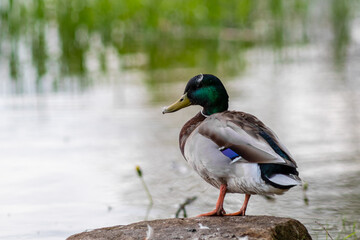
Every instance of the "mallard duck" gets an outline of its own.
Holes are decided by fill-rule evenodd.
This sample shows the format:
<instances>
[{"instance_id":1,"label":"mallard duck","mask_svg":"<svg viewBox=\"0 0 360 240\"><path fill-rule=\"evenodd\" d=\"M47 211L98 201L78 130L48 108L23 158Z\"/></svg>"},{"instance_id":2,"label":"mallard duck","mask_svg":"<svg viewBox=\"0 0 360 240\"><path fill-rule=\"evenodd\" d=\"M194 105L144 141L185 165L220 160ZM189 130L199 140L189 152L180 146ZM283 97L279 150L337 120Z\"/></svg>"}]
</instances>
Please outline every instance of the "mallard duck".
<instances>
[{"instance_id":1,"label":"mallard duck","mask_svg":"<svg viewBox=\"0 0 360 240\"><path fill-rule=\"evenodd\" d=\"M301 184L296 163L288 150L280 141L276 134L256 117L248 113L228 110L228 94L223 84L216 76L209 74L200 74L190 79L181 98L173 104L163 109L163 113L171 113L191 105L199 105L204 108L186 123L180 131L179 144L182 155L195 171L207 182L220 190L215 210L198 216L202 216L245 215L250 196L255 194L264 195L282 194L294 186ZM242 206L238 212L226 214L223 204L226 193L241 193L246 195Z\"/></svg>"}]
</instances>

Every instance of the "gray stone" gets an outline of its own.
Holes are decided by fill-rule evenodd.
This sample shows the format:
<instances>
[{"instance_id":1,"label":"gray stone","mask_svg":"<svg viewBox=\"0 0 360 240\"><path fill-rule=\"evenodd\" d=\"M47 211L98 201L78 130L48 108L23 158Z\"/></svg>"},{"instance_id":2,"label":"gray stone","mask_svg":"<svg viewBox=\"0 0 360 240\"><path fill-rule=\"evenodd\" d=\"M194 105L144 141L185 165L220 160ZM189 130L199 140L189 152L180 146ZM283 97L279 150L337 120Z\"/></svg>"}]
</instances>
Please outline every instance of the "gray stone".
<instances>
[{"instance_id":1,"label":"gray stone","mask_svg":"<svg viewBox=\"0 0 360 240\"><path fill-rule=\"evenodd\" d=\"M123 239L127 240L138 239L151 239L155 240L160 239L196 239L200 240L211 239L224 239L253 240L257 239L268 240L310 240L311 238L305 226L295 219L266 216L235 216L227 217L208 217L177 219L162 219L150 221L144 221L127 225L102 228L77 234L70 236L67 240L115 240Z\"/></svg>"}]
</instances>

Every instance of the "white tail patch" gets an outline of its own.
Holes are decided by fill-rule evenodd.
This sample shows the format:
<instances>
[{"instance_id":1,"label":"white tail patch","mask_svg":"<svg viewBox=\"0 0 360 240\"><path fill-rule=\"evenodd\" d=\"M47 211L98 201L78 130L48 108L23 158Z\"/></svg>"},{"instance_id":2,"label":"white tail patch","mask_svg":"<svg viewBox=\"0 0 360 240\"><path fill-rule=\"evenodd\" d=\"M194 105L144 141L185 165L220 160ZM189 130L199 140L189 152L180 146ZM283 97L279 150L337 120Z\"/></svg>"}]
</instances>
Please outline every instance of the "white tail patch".
<instances>
[{"instance_id":1,"label":"white tail patch","mask_svg":"<svg viewBox=\"0 0 360 240\"><path fill-rule=\"evenodd\" d=\"M294 175L274 174L273 176L269 178L270 181L276 184L283 186L290 186L301 185L301 181L300 178Z\"/></svg>"}]
</instances>

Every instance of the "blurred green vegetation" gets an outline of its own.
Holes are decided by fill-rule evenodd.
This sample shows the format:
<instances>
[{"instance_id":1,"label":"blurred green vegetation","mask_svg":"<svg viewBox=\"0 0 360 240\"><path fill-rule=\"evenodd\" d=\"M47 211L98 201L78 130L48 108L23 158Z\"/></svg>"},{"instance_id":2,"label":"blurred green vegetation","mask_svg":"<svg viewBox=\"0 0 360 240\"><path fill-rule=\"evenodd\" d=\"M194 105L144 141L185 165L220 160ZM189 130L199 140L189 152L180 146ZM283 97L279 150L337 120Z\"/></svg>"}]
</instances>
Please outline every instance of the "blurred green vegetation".
<instances>
[{"instance_id":1,"label":"blurred green vegetation","mask_svg":"<svg viewBox=\"0 0 360 240\"><path fill-rule=\"evenodd\" d=\"M288 46L308 44L312 38L311 32L324 31L320 29L314 29L313 19L310 13L316 11L316 15L324 13L325 21L332 25L334 61L340 65L344 63L348 46L351 40L350 26L354 10L359 8L355 0L312 1L308 0L271 0L267 1L257 0L230 0L226 1L214 0L85 0L1 0L0 5L0 55L8 60L10 76L13 81L21 81L26 73L22 67L21 49L25 48L24 52L30 52L31 62L36 72L37 86L40 90L44 76L52 69L53 89L56 90L62 80L67 77L73 77L85 87L89 83L88 68L89 52L94 51L101 72L106 73L108 69L107 49L114 49L120 61L119 69L130 70L135 69L145 73L149 87L155 87L159 81L168 81L186 69L192 73L209 72L229 76L240 74L246 67L245 53L249 49L256 47L268 47L278 51Z\"/></svg>"}]
</instances>

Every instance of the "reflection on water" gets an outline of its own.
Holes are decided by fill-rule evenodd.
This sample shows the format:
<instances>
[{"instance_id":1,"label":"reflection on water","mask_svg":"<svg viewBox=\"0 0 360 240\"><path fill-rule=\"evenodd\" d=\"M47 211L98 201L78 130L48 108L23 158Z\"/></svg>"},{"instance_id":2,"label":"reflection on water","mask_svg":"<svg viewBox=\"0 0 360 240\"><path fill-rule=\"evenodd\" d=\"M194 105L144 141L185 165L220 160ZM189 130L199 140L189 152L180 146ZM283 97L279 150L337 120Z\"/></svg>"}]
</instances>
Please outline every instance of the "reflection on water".
<instances>
[{"instance_id":1,"label":"reflection on water","mask_svg":"<svg viewBox=\"0 0 360 240\"><path fill-rule=\"evenodd\" d=\"M149 219L174 217L181 203L195 196L197 200L186 206L187 215L193 216L213 208L217 198L218 191L204 182L187 166L180 153L177 140L180 127L200 109L194 107L166 116L161 115L161 107L172 102L181 94L188 79L199 72L211 72L223 79L230 96L230 108L253 113L274 129L292 152L298 163L301 176L310 185L306 193L309 200L308 205L303 200L303 190L299 187L271 202L259 196L251 199L248 211L251 215L271 215L293 217L305 223L315 239L326 239L325 231L316 222L324 225L335 238L344 227L343 237L352 232L351 226L360 217L360 125L360 87L358 62L360 37L359 18L355 13L359 7L357 1L252 1L248 0L206 3L201 1L53 1L22 1L11 0L0 2L1 33L0 38L0 149L1 155L0 182L0 238L13 239L63 239L71 234L89 229L143 220L147 212L148 198L134 169L137 164L142 167L144 179L153 197L154 203ZM238 210L244 197L233 194L226 199L225 206L229 212Z\"/></svg>"},{"instance_id":2,"label":"reflection on water","mask_svg":"<svg viewBox=\"0 0 360 240\"><path fill-rule=\"evenodd\" d=\"M177 0L166 3L162 1L128 1L106 0L78 1L64 0L60 1L38 0L29 1L19 0L5 0L0 2L0 16L2 32L0 39L0 56L8 67L3 70L13 81L15 93L68 90L67 81L76 82L82 90L97 81L98 77L93 77L93 71L105 74L112 64L111 51L120 60L116 67L125 70L139 69L147 74L145 80L150 87L175 78L187 68L195 72L209 72L215 70L225 76L235 76L243 71L248 63L245 57L247 50L260 46L269 46L279 50L284 46L305 44L316 39L325 42L330 34L334 62L341 66L345 60L351 36L350 32L354 9L358 8L356 1L333 1L329 2L300 0L292 1L274 0L266 2L255 0L230 1L226 3L188 0L184 1ZM35 89L29 88L27 80L31 76Z\"/></svg>"}]
</instances>

